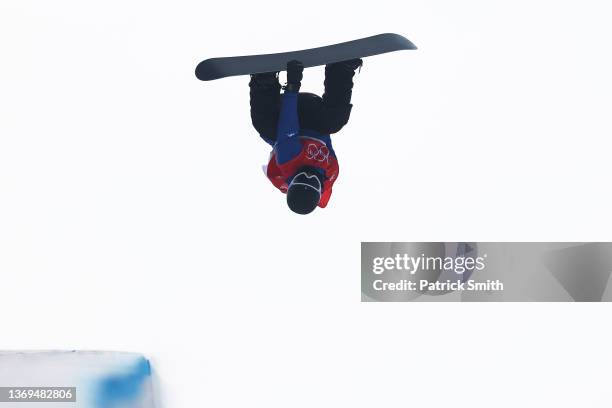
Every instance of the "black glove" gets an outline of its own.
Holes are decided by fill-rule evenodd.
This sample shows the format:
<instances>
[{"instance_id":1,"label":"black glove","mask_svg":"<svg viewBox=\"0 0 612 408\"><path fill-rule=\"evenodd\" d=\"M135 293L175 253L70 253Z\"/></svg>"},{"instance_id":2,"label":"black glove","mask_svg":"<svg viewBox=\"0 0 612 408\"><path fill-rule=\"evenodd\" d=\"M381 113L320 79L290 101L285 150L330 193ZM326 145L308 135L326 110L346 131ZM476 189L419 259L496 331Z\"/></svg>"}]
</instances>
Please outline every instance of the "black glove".
<instances>
[{"instance_id":1,"label":"black glove","mask_svg":"<svg viewBox=\"0 0 612 408\"><path fill-rule=\"evenodd\" d=\"M302 63L296 60L292 60L287 63L287 84L285 89L291 91L299 91L301 85L301 81L303 77L303 71L304 67Z\"/></svg>"}]
</instances>

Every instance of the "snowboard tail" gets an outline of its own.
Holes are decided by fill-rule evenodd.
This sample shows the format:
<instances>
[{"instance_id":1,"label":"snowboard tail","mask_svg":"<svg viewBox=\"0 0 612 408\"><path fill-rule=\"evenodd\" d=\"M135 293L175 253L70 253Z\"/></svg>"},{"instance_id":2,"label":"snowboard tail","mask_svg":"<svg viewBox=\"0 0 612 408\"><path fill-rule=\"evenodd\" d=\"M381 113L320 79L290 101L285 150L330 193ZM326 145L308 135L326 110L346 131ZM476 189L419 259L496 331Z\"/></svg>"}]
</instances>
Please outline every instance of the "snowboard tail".
<instances>
[{"instance_id":1,"label":"snowboard tail","mask_svg":"<svg viewBox=\"0 0 612 408\"><path fill-rule=\"evenodd\" d=\"M406 38L398 34L388 33L327 46L297 51L269 54L229 57L207 59L199 63L195 72L197 78L203 81L208 81L233 76L245 75L268 72L284 71L288 61L295 60L301 61L305 67L313 67L358 58L362 58L402 50L413 50L418 48Z\"/></svg>"}]
</instances>

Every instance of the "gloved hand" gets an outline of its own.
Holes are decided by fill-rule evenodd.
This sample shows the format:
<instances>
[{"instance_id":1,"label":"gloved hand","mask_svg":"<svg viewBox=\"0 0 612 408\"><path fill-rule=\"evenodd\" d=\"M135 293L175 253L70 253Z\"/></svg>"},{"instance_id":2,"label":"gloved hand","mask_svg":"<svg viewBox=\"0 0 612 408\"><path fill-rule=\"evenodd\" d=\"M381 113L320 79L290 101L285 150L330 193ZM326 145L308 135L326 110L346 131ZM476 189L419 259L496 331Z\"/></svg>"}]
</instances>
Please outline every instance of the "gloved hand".
<instances>
[{"instance_id":1,"label":"gloved hand","mask_svg":"<svg viewBox=\"0 0 612 408\"><path fill-rule=\"evenodd\" d=\"M304 67L302 63L296 60L292 60L287 63L287 84L285 88L286 90L298 92L301 85L301 81L303 77L303 71Z\"/></svg>"}]
</instances>

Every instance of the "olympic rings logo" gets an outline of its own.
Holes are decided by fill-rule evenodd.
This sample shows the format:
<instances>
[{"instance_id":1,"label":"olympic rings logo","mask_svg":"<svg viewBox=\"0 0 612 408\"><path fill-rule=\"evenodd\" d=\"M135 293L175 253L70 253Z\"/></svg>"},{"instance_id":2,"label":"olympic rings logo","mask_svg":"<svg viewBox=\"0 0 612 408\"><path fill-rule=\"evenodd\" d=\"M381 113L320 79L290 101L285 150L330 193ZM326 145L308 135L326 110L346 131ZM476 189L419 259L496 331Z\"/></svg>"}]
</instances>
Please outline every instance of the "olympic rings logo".
<instances>
[{"instance_id":1,"label":"olympic rings logo","mask_svg":"<svg viewBox=\"0 0 612 408\"><path fill-rule=\"evenodd\" d=\"M324 145L320 147L313 143L310 143L307 147L306 153L308 159L312 159L321 162L329 162L329 157L330 153L328 148Z\"/></svg>"}]
</instances>

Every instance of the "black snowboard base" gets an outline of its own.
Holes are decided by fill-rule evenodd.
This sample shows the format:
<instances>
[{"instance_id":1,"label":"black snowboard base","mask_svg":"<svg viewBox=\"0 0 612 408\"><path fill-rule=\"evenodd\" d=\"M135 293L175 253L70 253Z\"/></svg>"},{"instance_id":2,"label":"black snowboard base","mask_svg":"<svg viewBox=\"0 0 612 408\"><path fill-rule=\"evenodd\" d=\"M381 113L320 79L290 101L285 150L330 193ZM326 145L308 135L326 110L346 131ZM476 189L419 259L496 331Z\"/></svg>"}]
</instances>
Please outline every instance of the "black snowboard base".
<instances>
[{"instance_id":1,"label":"black snowboard base","mask_svg":"<svg viewBox=\"0 0 612 408\"><path fill-rule=\"evenodd\" d=\"M299 60L307 67L313 67L358 58L362 58L402 50L413 50L418 48L402 35L388 33L332 45L304 50L280 53L207 59L199 63L195 72L198 79L208 81L233 76L245 75L268 72L285 71L287 62L293 60Z\"/></svg>"}]
</instances>

